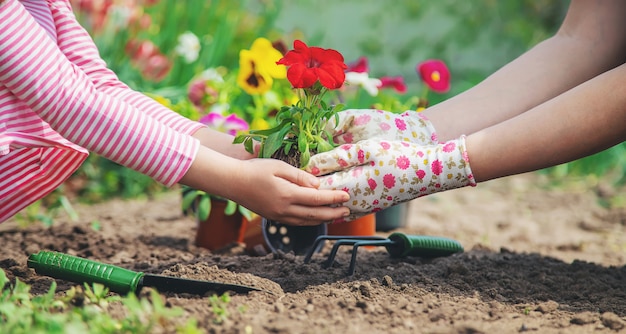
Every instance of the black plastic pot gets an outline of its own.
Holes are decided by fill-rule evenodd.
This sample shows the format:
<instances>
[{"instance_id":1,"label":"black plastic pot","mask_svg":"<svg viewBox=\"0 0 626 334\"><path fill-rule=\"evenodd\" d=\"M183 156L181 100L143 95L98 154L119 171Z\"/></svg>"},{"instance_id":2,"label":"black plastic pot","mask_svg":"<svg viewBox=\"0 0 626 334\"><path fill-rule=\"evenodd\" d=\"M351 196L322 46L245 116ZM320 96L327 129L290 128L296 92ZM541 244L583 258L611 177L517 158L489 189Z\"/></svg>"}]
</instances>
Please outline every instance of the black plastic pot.
<instances>
[{"instance_id":1,"label":"black plastic pot","mask_svg":"<svg viewBox=\"0 0 626 334\"><path fill-rule=\"evenodd\" d=\"M381 211L376 212L376 231L386 232L407 226L408 216L408 203L404 202Z\"/></svg>"},{"instance_id":2,"label":"black plastic pot","mask_svg":"<svg viewBox=\"0 0 626 334\"><path fill-rule=\"evenodd\" d=\"M304 255L308 253L313 246L318 236L327 234L327 226L323 224L315 226L295 226L283 224L262 218L262 230L266 245L274 254L278 251L285 253L293 252L296 255ZM322 242L314 252L319 252L323 246Z\"/></svg>"}]
</instances>

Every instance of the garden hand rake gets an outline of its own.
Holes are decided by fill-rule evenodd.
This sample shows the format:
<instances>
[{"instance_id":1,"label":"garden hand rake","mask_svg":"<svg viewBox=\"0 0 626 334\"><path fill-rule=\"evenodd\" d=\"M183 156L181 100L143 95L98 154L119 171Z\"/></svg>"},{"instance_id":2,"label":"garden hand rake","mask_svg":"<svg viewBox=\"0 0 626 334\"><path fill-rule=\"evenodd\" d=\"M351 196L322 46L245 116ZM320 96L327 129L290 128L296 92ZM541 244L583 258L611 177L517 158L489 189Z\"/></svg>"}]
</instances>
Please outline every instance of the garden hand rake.
<instances>
[{"instance_id":1,"label":"garden hand rake","mask_svg":"<svg viewBox=\"0 0 626 334\"><path fill-rule=\"evenodd\" d=\"M320 243L326 240L336 240L327 260L324 265L326 268L332 266L339 247L343 245L352 245L353 249L349 266L348 275L353 275L355 270L358 246L384 246L391 257L397 258L409 256L415 256L428 258L441 257L463 252L463 246L458 242L449 238L417 235L408 235L403 233L395 232L386 238L377 236L332 236L324 235L317 237L313 246L311 249L316 249ZM305 255L304 263L309 263L314 252L310 251Z\"/></svg>"}]
</instances>

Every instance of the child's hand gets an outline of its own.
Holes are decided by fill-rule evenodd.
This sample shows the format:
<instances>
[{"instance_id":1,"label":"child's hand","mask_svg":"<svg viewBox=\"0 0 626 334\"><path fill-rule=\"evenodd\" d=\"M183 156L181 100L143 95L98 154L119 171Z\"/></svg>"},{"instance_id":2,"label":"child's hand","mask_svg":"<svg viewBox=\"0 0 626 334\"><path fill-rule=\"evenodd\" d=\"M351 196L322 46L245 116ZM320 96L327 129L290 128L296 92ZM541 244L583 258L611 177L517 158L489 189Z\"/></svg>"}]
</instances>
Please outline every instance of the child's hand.
<instances>
[{"instance_id":1,"label":"child's hand","mask_svg":"<svg viewBox=\"0 0 626 334\"><path fill-rule=\"evenodd\" d=\"M275 159L252 159L241 163L241 170L237 172L239 176L234 182L242 182L237 192L233 196L233 200L256 213L268 219L275 220L285 224L296 225L317 225L340 219L348 214L349 210L341 205L350 199L346 192L339 190L319 189L319 179L307 172Z\"/></svg>"}]
</instances>

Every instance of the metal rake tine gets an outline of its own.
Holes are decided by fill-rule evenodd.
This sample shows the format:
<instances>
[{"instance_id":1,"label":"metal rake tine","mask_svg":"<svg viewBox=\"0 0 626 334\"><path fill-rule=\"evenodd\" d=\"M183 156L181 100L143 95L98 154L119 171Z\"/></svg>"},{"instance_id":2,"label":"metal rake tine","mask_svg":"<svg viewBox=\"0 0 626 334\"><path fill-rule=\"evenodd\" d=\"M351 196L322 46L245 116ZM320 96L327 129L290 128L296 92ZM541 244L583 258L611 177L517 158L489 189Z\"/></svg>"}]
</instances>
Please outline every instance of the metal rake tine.
<instances>
[{"instance_id":1,"label":"metal rake tine","mask_svg":"<svg viewBox=\"0 0 626 334\"><path fill-rule=\"evenodd\" d=\"M348 273L349 276L352 276L354 274L355 270L357 254L358 247L363 246L385 246L395 243L388 239L383 239L381 240L373 240L361 241L354 243Z\"/></svg>"},{"instance_id":2,"label":"metal rake tine","mask_svg":"<svg viewBox=\"0 0 626 334\"><path fill-rule=\"evenodd\" d=\"M334 259L337 253L340 246L345 245L354 244L360 242L370 241L387 240L387 239L382 237L376 236L343 236L338 239L333 246L330 253L325 265L326 267L330 267L334 263Z\"/></svg>"},{"instance_id":3,"label":"metal rake tine","mask_svg":"<svg viewBox=\"0 0 626 334\"><path fill-rule=\"evenodd\" d=\"M309 263L315 251L318 247L320 243L326 240L334 240L345 239L345 237L339 236L319 235L315 240L312 247L310 249L307 253L304 259L304 264Z\"/></svg>"}]
</instances>

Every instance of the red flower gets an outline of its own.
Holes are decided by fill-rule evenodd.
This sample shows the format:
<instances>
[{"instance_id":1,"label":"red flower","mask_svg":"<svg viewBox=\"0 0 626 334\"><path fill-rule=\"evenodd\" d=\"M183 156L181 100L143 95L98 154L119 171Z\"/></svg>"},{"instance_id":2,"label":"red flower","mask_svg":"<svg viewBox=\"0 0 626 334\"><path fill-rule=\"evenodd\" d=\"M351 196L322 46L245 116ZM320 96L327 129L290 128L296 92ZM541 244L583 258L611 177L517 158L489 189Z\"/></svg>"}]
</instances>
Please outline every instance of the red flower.
<instances>
[{"instance_id":1,"label":"red flower","mask_svg":"<svg viewBox=\"0 0 626 334\"><path fill-rule=\"evenodd\" d=\"M345 75L344 71L347 67L344 62L343 56L335 50L316 47L309 47L303 42L299 40L294 40L294 49L287 52L284 57L276 63L288 66L287 77L294 88L309 88L319 81L321 85L329 89L337 89L341 87L345 80Z\"/></svg>"},{"instance_id":2,"label":"red flower","mask_svg":"<svg viewBox=\"0 0 626 334\"><path fill-rule=\"evenodd\" d=\"M441 60L431 59L418 64L417 69L416 69L419 74L421 78L428 87L435 92L440 93L446 93L450 88L450 73L445 63Z\"/></svg>"},{"instance_id":3,"label":"red flower","mask_svg":"<svg viewBox=\"0 0 626 334\"><path fill-rule=\"evenodd\" d=\"M407 87L402 76L391 77L387 76L386 77L382 77L380 78L381 82L379 89L388 88L392 88L397 92L401 94L402 94L406 93L407 89Z\"/></svg>"},{"instance_id":4,"label":"red flower","mask_svg":"<svg viewBox=\"0 0 626 334\"><path fill-rule=\"evenodd\" d=\"M347 72L365 73L369 72L368 61L366 57L361 57L355 62L351 63L347 65L347 69L344 71Z\"/></svg>"}]
</instances>

